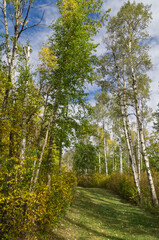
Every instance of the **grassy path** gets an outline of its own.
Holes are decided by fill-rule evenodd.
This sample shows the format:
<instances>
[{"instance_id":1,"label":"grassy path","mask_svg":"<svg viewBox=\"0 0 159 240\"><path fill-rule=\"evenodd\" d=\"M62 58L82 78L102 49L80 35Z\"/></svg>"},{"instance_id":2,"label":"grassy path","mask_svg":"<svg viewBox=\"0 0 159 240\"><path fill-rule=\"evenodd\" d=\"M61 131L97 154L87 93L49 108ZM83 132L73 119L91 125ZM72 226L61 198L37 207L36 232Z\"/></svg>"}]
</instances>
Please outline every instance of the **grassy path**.
<instances>
[{"instance_id":1,"label":"grassy path","mask_svg":"<svg viewBox=\"0 0 159 240\"><path fill-rule=\"evenodd\" d=\"M137 207L126 203L117 196L110 193L103 189L88 189L78 188L77 192L77 196L73 204L70 208L66 217L62 222L59 227L59 228L54 231L54 238L52 235L52 239L61 240L88 240L86 239L95 240L101 240L105 239L110 240L152 240L159 239L159 217L152 215Z\"/></svg>"}]
</instances>

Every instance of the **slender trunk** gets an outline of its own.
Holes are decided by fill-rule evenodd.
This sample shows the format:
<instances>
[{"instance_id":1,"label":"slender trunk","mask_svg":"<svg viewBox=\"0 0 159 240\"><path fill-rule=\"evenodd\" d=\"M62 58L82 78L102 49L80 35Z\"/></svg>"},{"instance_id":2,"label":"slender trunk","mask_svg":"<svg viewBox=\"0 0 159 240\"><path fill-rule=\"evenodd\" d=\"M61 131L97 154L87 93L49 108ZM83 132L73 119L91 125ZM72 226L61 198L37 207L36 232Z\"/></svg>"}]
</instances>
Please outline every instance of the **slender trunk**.
<instances>
[{"instance_id":1,"label":"slender trunk","mask_svg":"<svg viewBox=\"0 0 159 240\"><path fill-rule=\"evenodd\" d=\"M138 195L141 202L141 192L139 178L137 168L136 160L133 148L131 133L130 129L130 125L129 121L127 108L126 93L126 85L125 72L125 68L123 65L123 78L122 95L120 97L120 104L123 121L125 136L127 144L128 151L129 153L129 157L131 164L131 166L134 178L135 185L137 189ZM120 94L120 91L119 92Z\"/></svg>"},{"instance_id":2,"label":"slender trunk","mask_svg":"<svg viewBox=\"0 0 159 240\"><path fill-rule=\"evenodd\" d=\"M113 145L113 173L115 170L115 160L114 147L114 143Z\"/></svg>"},{"instance_id":3,"label":"slender trunk","mask_svg":"<svg viewBox=\"0 0 159 240\"><path fill-rule=\"evenodd\" d=\"M12 99L12 100L14 104L15 86L14 67L14 65L17 48L17 44L19 31L20 15L19 15L20 13L18 8L15 8L15 12L14 13L15 17L14 34L13 40L12 43L13 43L12 52L11 49L9 35L8 25L7 12L7 1L5 0L3 0L3 5L2 10L4 18L5 34L6 45L7 49L6 50L7 54L8 68L9 69L8 72L9 80L11 83L12 85L10 90L10 88L6 89L6 90L3 102L3 108L6 108L10 91L11 91ZM13 152L14 152L13 148L14 144L14 133L11 129L10 136L9 155L9 157L13 157Z\"/></svg>"},{"instance_id":4,"label":"slender trunk","mask_svg":"<svg viewBox=\"0 0 159 240\"><path fill-rule=\"evenodd\" d=\"M3 9L2 13L3 11L4 20L5 32L6 48L7 48L6 51L7 59L9 68L10 70L11 58L11 49L9 39L8 21L7 20L7 13L6 4L7 6L6 0L3 0ZM4 96L2 109L5 109L7 105L8 99L10 88L7 88L5 92L5 95ZM14 85L14 79L10 78L10 75L9 77L10 82L11 80L12 85Z\"/></svg>"},{"instance_id":5,"label":"slender trunk","mask_svg":"<svg viewBox=\"0 0 159 240\"><path fill-rule=\"evenodd\" d=\"M6 4L6 0L3 0L3 14L4 18L5 32L5 36L7 48L7 57L8 63L10 66L11 60L11 49L9 41L9 35L8 26L7 15ZM13 85L13 82L12 83Z\"/></svg>"},{"instance_id":6,"label":"slender trunk","mask_svg":"<svg viewBox=\"0 0 159 240\"><path fill-rule=\"evenodd\" d=\"M140 161L141 171L142 173L143 169L143 158L141 153L140 158L142 160ZM140 151L141 152L141 148Z\"/></svg>"},{"instance_id":7,"label":"slender trunk","mask_svg":"<svg viewBox=\"0 0 159 240\"><path fill-rule=\"evenodd\" d=\"M35 175L33 186L33 189L35 189L38 179L40 169L43 159L43 157L46 145L48 140L48 136L50 128L51 122L52 124L53 113L53 111L50 117L49 122L45 136L45 137L42 149L40 156L40 157L37 169Z\"/></svg>"},{"instance_id":8,"label":"slender trunk","mask_svg":"<svg viewBox=\"0 0 159 240\"><path fill-rule=\"evenodd\" d=\"M21 163L22 165L25 158L26 141L26 135L25 137L26 132L26 128L24 128L22 132L22 135L23 137L21 141L21 146L20 155Z\"/></svg>"},{"instance_id":9,"label":"slender trunk","mask_svg":"<svg viewBox=\"0 0 159 240\"><path fill-rule=\"evenodd\" d=\"M99 159L99 172L101 175L101 159L100 150L99 152L99 157L98 155Z\"/></svg>"},{"instance_id":10,"label":"slender trunk","mask_svg":"<svg viewBox=\"0 0 159 240\"><path fill-rule=\"evenodd\" d=\"M120 165L120 174L124 173L123 172L123 167L122 154L122 147L121 134L119 134L119 151Z\"/></svg>"},{"instance_id":11,"label":"slender trunk","mask_svg":"<svg viewBox=\"0 0 159 240\"><path fill-rule=\"evenodd\" d=\"M35 174L36 165L37 161L37 159L35 159L34 162L32 174L30 184L29 192L33 191L32 190L32 186Z\"/></svg>"},{"instance_id":12,"label":"slender trunk","mask_svg":"<svg viewBox=\"0 0 159 240\"><path fill-rule=\"evenodd\" d=\"M140 142L139 131L137 127L137 156L138 168L139 178L140 180L141 170L141 155L140 146Z\"/></svg>"},{"instance_id":13,"label":"slender trunk","mask_svg":"<svg viewBox=\"0 0 159 240\"><path fill-rule=\"evenodd\" d=\"M104 154L105 166L105 170L107 176L108 174L108 167L107 160L106 149L106 145L105 132L105 128L104 117L103 120L103 136L104 150Z\"/></svg>"},{"instance_id":14,"label":"slender trunk","mask_svg":"<svg viewBox=\"0 0 159 240\"><path fill-rule=\"evenodd\" d=\"M51 175L52 169L51 164L52 156L53 142L54 139L53 132L52 132L49 139L49 146L47 160L47 168L48 166L47 175L48 180L47 178L47 184L50 190L51 188ZM52 125L52 129L54 128Z\"/></svg>"},{"instance_id":15,"label":"slender trunk","mask_svg":"<svg viewBox=\"0 0 159 240\"><path fill-rule=\"evenodd\" d=\"M14 145L15 141L15 136L13 131L11 129L10 135L9 148L9 158L12 158L14 156L15 150L15 143Z\"/></svg>"},{"instance_id":16,"label":"slender trunk","mask_svg":"<svg viewBox=\"0 0 159 240\"><path fill-rule=\"evenodd\" d=\"M140 139L141 145L141 149L147 173L150 188L152 200L153 205L158 205L159 203L158 201L156 192L152 176L150 168L148 155L147 155L145 142L143 129L143 125L141 119L140 111L138 101L137 84L136 76L135 75L135 71L133 65L132 57L131 52L132 51L131 46L131 40L129 43L129 48L130 60L132 76L132 85L134 93L135 108L137 120L139 132Z\"/></svg>"},{"instance_id":17,"label":"slender trunk","mask_svg":"<svg viewBox=\"0 0 159 240\"><path fill-rule=\"evenodd\" d=\"M59 173L61 173L62 163L62 142L60 141L59 155Z\"/></svg>"},{"instance_id":18,"label":"slender trunk","mask_svg":"<svg viewBox=\"0 0 159 240\"><path fill-rule=\"evenodd\" d=\"M127 156L127 164L128 170L129 172L130 162L130 156L128 151Z\"/></svg>"},{"instance_id":19,"label":"slender trunk","mask_svg":"<svg viewBox=\"0 0 159 240\"><path fill-rule=\"evenodd\" d=\"M55 99L53 107L49 121L46 132L44 141L42 149L40 156L40 157L37 169L35 175L33 186L33 190L35 189L38 179L40 168L43 160L43 156L44 154L45 148L47 144L49 131L52 123L53 121L54 116L55 118L55 114L57 110L58 106L58 99L60 94L61 86L61 82L60 80L57 91L56 92Z\"/></svg>"},{"instance_id":20,"label":"slender trunk","mask_svg":"<svg viewBox=\"0 0 159 240\"><path fill-rule=\"evenodd\" d=\"M39 148L40 142L43 134L45 119L47 111L47 105L49 96L50 86L47 90L47 93L44 105L44 112L42 118L42 120L40 128L40 132L36 142L37 146L37 148Z\"/></svg>"},{"instance_id":21,"label":"slender trunk","mask_svg":"<svg viewBox=\"0 0 159 240\"><path fill-rule=\"evenodd\" d=\"M20 155L21 163L22 165L25 158L26 141L26 119L27 117L25 112L23 114L22 129L22 135L21 144ZM27 71L29 71L29 67L30 51L30 46L27 47L27 50L23 45L23 50L25 55L26 67ZM27 102L27 92L26 95L24 97L24 106L26 106ZM28 84L28 80L26 83L26 88ZM25 111L25 109L23 110Z\"/></svg>"},{"instance_id":22,"label":"slender trunk","mask_svg":"<svg viewBox=\"0 0 159 240\"><path fill-rule=\"evenodd\" d=\"M135 185L137 189L138 195L141 202L141 192L139 179L137 170L137 166L134 152L132 143L132 139L131 134L129 121L127 108L126 93L126 88L125 69L125 65L123 62L123 84L121 84L120 79L119 71L118 66L116 62L116 57L114 52L113 51L113 55L116 68L117 75L118 91L119 99L120 103L120 107L123 121L123 124L126 141L129 155L130 163L131 161L131 166L133 174Z\"/></svg>"},{"instance_id":23,"label":"slender trunk","mask_svg":"<svg viewBox=\"0 0 159 240\"><path fill-rule=\"evenodd\" d=\"M139 178L137 168L135 156L133 148L132 140L131 136L130 125L128 117L126 101L124 100L122 104L121 102L121 108L123 119L124 128L125 136L127 144L128 151L129 153L129 157L131 164L133 174L136 188L137 188L138 194L141 200L141 194ZM123 104L124 108L122 106Z\"/></svg>"},{"instance_id":24,"label":"slender trunk","mask_svg":"<svg viewBox=\"0 0 159 240\"><path fill-rule=\"evenodd\" d=\"M99 145L99 152L98 156L99 168L99 172L101 175L101 160L100 147L100 130L98 128L98 133L99 143L98 141Z\"/></svg>"},{"instance_id":25,"label":"slender trunk","mask_svg":"<svg viewBox=\"0 0 159 240\"><path fill-rule=\"evenodd\" d=\"M105 166L105 172L107 176L108 174L108 169L107 156L106 148L105 137L104 138L104 152Z\"/></svg>"},{"instance_id":26,"label":"slender trunk","mask_svg":"<svg viewBox=\"0 0 159 240\"><path fill-rule=\"evenodd\" d=\"M47 176L47 185L49 190L51 190L51 175L48 171Z\"/></svg>"}]
</instances>

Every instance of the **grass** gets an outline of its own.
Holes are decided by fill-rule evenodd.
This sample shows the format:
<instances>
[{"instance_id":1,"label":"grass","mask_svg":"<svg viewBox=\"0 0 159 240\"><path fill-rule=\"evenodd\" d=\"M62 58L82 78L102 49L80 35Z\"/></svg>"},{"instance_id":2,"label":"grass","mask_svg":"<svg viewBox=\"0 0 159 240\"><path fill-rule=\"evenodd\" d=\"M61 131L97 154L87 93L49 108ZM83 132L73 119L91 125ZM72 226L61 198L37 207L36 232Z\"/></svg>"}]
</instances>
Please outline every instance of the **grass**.
<instances>
[{"instance_id":1,"label":"grass","mask_svg":"<svg viewBox=\"0 0 159 240\"><path fill-rule=\"evenodd\" d=\"M117 196L112 194L104 189L77 188L77 195L65 218L60 224L58 228L50 235L42 239L65 240L85 240L89 239L94 240L100 240L104 239L111 240L152 240L159 239L159 217L146 212L138 207L132 205L125 202Z\"/></svg>"}]
</instances>

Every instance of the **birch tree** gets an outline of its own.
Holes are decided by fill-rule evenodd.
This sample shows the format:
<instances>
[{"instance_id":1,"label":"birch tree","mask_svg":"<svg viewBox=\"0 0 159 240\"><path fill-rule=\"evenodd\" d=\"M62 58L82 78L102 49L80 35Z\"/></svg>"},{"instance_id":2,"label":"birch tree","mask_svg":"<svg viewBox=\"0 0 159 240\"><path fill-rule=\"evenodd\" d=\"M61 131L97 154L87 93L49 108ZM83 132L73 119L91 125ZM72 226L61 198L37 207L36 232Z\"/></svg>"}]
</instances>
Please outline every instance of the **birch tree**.
<instances>
[{"instance_id":1,"label":"birch tree","mask_svg":"<svg viewBox=\"0 0 159 240\"><path fill-rule=\"evenodd\" d=\"M118 50L114 56L118 61L116 65L116 72L118 80L118 85L120 88L120 78L122 73L124 83L123 87L122 95L120 95L121 107L125 116L125 132L127 131L129 143L127 142L131 151L132 156L134 156L132 145L130 141L129 132L130 134L129 128L128 115L126 99L128 99L128 92L132 103L130 106L134 108L138 126L140 140L142 153L146 169L149 182L153 205L158 205L158 202L154 185L150 168L148 156L146 149L145 138L144 140L143 123L141 117L141 112L139 104L139 98L141 95L140 86L141 88L140 82L143 82L142 88L144 89L148 86L150 81L149 77L145 73L151 66L151 62L148 55L147 51L148 47L147 42L149 36L146 29L151 18L150 7L141 3L137 5L134 1L132 4L128 0L121 8L117 15L117 17L113 17L110 21L108 25L108 32L111 33L111 39L113 35L115 45L114 43L113 50L118 48ZM135 172L137 172L136 161L137 160L133 160L133 164L135 168Z\"/></svg>"}]
</instances>

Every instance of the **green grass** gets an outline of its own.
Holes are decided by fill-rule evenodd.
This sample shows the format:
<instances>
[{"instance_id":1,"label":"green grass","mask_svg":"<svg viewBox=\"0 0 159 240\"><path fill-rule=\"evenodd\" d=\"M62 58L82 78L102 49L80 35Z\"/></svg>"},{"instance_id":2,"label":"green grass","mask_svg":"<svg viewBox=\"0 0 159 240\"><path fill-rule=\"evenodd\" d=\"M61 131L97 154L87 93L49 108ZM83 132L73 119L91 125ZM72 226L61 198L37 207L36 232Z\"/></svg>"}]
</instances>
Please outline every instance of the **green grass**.
<instances>
[{"instance_id":1,"label":"green grass","mask_svg":"<svg viewBox=\"0 0 159 240\"><path fill-rule=\"evenodd\" d=\"M112 194L106 190L102 189L78 188L77 191L77 195L65 218L61 223L58 228L54 230L50 237L46 237L46 239L63 240L85 240L89 239L94 240L98 239L99 240L103 239L116 240L148 240L159 239L159 216L152 215L137 207L127 203L117 196Z\"/></svg>"}]
</instances>

